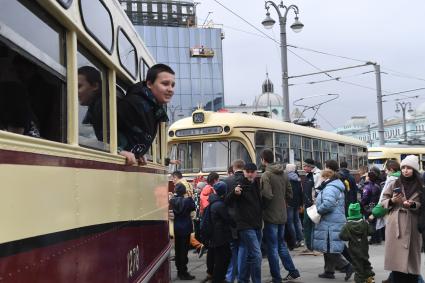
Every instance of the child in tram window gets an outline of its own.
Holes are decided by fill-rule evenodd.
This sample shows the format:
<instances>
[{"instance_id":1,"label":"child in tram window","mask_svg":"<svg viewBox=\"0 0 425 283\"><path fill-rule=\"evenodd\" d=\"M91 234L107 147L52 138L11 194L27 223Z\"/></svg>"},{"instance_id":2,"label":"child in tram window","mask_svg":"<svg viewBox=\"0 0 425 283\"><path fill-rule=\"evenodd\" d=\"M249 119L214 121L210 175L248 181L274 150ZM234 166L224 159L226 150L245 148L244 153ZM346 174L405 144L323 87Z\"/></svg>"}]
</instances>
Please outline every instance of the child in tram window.
<instances>
[{"instance_id":1,"label":"child in tram window","mask_svg":"<svg viewBox=\"0 0 425 283\"><path fill-rule=\"evenodd\" d=\"M177 270L177 275L180 280L193 280L195 277L188 273L187 265L188 261L188 253L190 245L190 236L193 231L191 212L195 210L195 205L194 200L190 197L185 197L186 192L186 188L181 182L175 185L175 193L170 202L174 215L175 256L175 262Z\"/></svg>"},{"instance_id":2,"label":"child in tram window","mask_svg":"<svg viewBox=\"0 0 425 283\"><path fill-rule=\"evenodd\" d=\"M340 239L348 242L349 251L352 258L352 263L355 273L354 279L356 283L369 283L374 282L374 274L369 258L368 250L369 252L368 236L372 234L373 230L371 225L364 219L360 211L360 203L353 203L349 205L347 222L343 227L340 233Z\"/></svg>"}]
</instances>

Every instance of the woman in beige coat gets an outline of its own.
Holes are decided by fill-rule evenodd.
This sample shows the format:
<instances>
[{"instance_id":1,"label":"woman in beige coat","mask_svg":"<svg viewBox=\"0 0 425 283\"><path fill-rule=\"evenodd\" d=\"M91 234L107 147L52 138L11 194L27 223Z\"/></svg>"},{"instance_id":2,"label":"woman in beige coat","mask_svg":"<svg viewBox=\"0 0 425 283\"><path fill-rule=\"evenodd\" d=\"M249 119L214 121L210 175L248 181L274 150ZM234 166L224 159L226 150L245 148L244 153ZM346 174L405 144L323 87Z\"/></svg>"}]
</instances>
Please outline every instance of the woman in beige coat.
<instances>
[{"instance_id":1,"label":"woman in beige coat","mask_svg":"<svg viewBox=\"0 0 425 283\"><path fill-rule=\"evenodd\" d=\"M421 205L420 201L423 190L422 180L419 171L419 166L418 157L413 155L408 155L401 163L401 167L402 173L399 179L386 188L383 194L381 204L386 208L390 209L387 221L385 235L385 260L384 269L392 271L393 282L401 282L405 283L412 282L418 282L418 276L420 273L422 238L418 230L418 211Z\"/></svg>"}]
</instances>

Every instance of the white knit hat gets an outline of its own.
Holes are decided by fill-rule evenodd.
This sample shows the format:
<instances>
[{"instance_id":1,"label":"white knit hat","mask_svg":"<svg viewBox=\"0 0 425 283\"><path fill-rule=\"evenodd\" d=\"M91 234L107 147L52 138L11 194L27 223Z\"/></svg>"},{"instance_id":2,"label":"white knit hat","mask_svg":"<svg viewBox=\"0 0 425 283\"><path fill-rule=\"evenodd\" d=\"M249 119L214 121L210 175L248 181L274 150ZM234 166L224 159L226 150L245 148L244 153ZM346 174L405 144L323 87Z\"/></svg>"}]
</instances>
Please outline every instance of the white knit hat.
<instances>
[{"instance_id":1,"label":"white knit hat","mask_svg":"<svg viewBox=\"0 0 425 283\"><path fill-rule=\"evenodd\" d=\"M286 165L285 170L287 173L292 172L294 172L296 169L296 165L294 164L290 164L290 163Z\"/></svg>"},{"instance_id":2,"label":"white knit hat","mask_svg":"<svg viewBox=\"0 0 425 283\"><path fill-rule=\"evenodd\" d=\"M406 158L402 160L400 165L401 169L403 166L408 166L414 169L419 172L419 161L417 156L415 155L409 155L405 157Z\"/></svg>"}]
</instances>

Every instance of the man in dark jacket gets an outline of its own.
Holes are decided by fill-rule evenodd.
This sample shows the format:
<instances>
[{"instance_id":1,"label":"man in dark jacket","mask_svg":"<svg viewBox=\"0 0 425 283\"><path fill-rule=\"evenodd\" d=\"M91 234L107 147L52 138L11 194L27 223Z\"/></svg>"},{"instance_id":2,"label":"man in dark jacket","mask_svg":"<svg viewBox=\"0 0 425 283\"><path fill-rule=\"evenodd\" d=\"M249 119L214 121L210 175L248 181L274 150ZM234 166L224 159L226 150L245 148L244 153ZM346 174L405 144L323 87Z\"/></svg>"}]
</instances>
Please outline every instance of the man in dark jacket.
<instances>
[{"instance_id":1,"label":"man in dark jacket","mask_svg":"<svg viewBox=\"0 0 425 283\"><path fill-rule=\"evenodd\" d=\"M320 178L320 169L317 168L314 160L310 159L305 159L303 163L303 170L305 171L306 175L302 184L303 192L304 214L303 220L304 234L305 243L307 248L306 252L312 252L313 248L312 247L312 233L314 224L311 220L306 213L307 209L314 204L315 187L318 187Z\"/></svg>"},{"instance_id":2,"label":"man in dark jacket","mask_svg":"<svg viewBox=\"0 0 425 283\"><path fill-rule=\"evenodd\" d=\"M165 105L170 102L174 93L175 79L175 73L169 66L162 64L158 64L153 66L147 71L146 82L139 82L129 88L125 97L119 101L117 105L118 117L118 142L121 150L120 154L126 157L128 165L136 163L136 159L143 164L147 163L144 156L148 151L155 138L160 123L168 121Z\"/></svg>"},{"instance_id":3,"label":"man in dark jacket","mask_svg":"<svg viewBox=\"0 0 425 283\"><path fill-rule=\"evenodd\" d=\"M292 190L287 175L285 173L281 164L275 164L273 151L269 149L265 149L261 154L261 162L266 167L265 171L261 177L260 184L260 189L263 202L264 237L265 237L267 246L267 255L269 263L270 271L274 283L280 283L282 279L280 272L279 259L280 258L284 267L289 273L283 280L286 281L300 277L299 271L295 267L284 240L284 229L287 218L286 212L287 200L292 198Z\"/></svg>"},{"instance_id":4,"label":"man in dark jacket","mask_svg":"<svg viewBox=\"0 0 425 283\"><path fill-rule=\"evenodd\" d=\"M175 188L175 196L170 200L170 204L173 210L174 216L174 226L175 248L175 264L177 269L179 280L191 280L196 277L188 273L187 267L188 259L188 252L190 244L190 235L193 231L193 227L191 215L191 212L195 210L195 203L191 197L184 197L186 190L185 186L179 182Z\"/></svg>"},{"instance_id":5,"label":"man in dark jacket","mask_svg":"<svg viewBox=\"0 0 425 283\"><path fill-rule=\"evenodd\" d=\"M343 180L342 181L348 180L348 188L346 185L346 191L347 189L346 196L346 211L348 211L348 208L349 204L358 202L357 197L358 188L354 177L347 168L347 162L344 161L340 162L340 167L339 172Z\"/></svg>"},{"instance_id":6,"label":"man in dark jacket","mask_svg":"<svg viewBox=\"0 0 425 283\"><path fill-rule=\"evenodd\" d=\"M230 243L232 240L232 236L230 228L233 222L228 213L227 207L225 206L224 199L227 189L227 185L221 181L216 183L215 183L213 187L216 193L209 196L209 202L211 217L211 223L213 227L213 232L209 244L209 249L211 249L213 253L213 261L214 263L212 273L212 283L222 283L225 279L226 274L232 254L231 255Z\"/></svg>"},{"instance_id":7,"label":"man in dark jacket","mask_svg":"<svg viewBox=\"0 0 425 283\"><path fill-rule=\"evenodd\" d=\"M238 273L238 268L246 258L246 253L244 249L239 249L239 245L237 229L232 227L232 235L233 239L231 243L232 258L231 259L226 276L226 281L230 282L234 282ZM245 162L240 159L232 161L232 166L234 173L224 180L227 186L227 190L226 195L232 192L235 187L243 182L245 178L244 175L243 170L245 166ZM235 214L235 208L233 203L227 203L226 205L228 209L230 217L234 220Z\"/></svg>"},{"instance_id":8,"label":"man in dark jacket","mask_svg":"<svg viewBox=\"0 0 425 283\"><path fill-rule=\"evenodd\" d=\"M226 196L226 203L233 204L235 208L235 219L239 240L239 250L244 250L247 255L246 259L238 258L239 265L238 266L238 282L243 283L249 282L250 275L253 283L261 283L261 266L262 256L260 247L261 243L262 214L261 197L258 183L255 179L257 172L257 166L253 163L249 163L245 165L244 174L244 179Z\"/></svg>"}]
</instances>

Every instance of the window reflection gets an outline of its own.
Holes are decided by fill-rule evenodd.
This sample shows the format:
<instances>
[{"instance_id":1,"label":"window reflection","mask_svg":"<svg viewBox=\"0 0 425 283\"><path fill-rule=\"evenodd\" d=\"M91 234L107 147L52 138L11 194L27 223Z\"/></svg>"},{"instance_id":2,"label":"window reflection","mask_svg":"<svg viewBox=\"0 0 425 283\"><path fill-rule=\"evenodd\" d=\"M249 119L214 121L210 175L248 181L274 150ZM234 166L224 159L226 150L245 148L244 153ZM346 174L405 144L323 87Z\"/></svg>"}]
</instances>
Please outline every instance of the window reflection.
<instances>
[{"instance_id":1,"label":"window reflection","mask_svg":"<svg viewBox=\"0 0 425 283\"><path fill-rule=\"evenodd\" d=\"M230 158L230 162L233 162L234 160L241 159L245 161L245 163L249 163L252 162L248 152L246 148L241 142L237 141L232 141L231 143Z\"/></svg>"},{"instance_id":2,"label":"window reflection","mask_svg":"<svg viewBox=\"0 0 425 283\"><path fill-rule=\"evenodd\" d=\"M177 149L177 158L182 163L177 168L183 173L196 173L200 172L201 166L201 143L186 143L184 144L178 144Z\"/></svg>"},{"instance_id":3,"label":"window reflection","mask_svg":"<svg viewBox=\"0 0 425 283\"><path fill-rule=\"evenodd\" d=\"M137 69L137 54L134 46L129 39L121 29L119 30L118 41L118 50L120 62L123 67L135 78L136 77Z\"/></svg>"},{"instance_id":4,"label":"window reflection","mask_svg":"<svg viewBox=\"0 0 425 283\"><path fill-rule=\"evenodd\" d=\"M99 44L109 52L112 52L113 34L112 23L112 19L108 10L100 0L80 0L80 6L83 22L87 30L95 39Z\"/></svg>"},{"instance_id":5,"label":"window reflection","mask_svg":"<svg viewBox=\"0 0 425 283\"><path fill-rule=\"evenodd\" d=\"M203 153L202 166L202 172L222 171L226 171L228 166L228 141L222 141L220 142L204 142L202 146Z\"/></svg>"}]
</instances>

